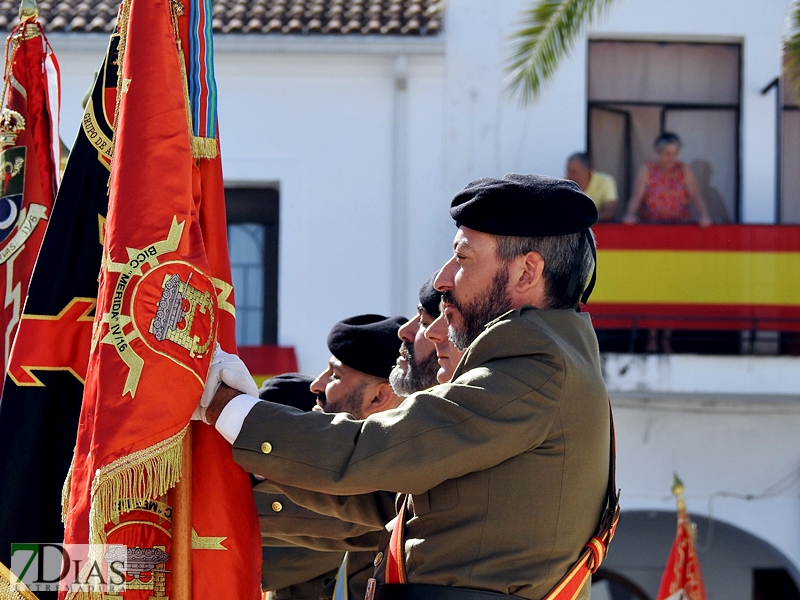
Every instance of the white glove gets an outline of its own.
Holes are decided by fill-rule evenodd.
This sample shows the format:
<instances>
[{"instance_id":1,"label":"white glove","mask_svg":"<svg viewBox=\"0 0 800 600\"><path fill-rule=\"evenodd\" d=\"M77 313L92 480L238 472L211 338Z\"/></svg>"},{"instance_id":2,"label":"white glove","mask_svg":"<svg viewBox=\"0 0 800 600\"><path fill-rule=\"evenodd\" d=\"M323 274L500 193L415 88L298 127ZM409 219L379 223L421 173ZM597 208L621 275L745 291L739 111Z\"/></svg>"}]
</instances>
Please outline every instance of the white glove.
<instances>
[{"instance_id":1,"label":"white glove","mask_svg":"<svg viewBox=\"0 0 800 600\"><path fill-rule=\"evenodd\" d=\"M199 403L192 416L192 420L201 420L206 423L205 415L206 409L211 403L219 387L222 382L243 393L258 398L258 387L241 359L235 354L231 354L222 350L217 343L204 391Z\"/></svg>"}]
</instances>

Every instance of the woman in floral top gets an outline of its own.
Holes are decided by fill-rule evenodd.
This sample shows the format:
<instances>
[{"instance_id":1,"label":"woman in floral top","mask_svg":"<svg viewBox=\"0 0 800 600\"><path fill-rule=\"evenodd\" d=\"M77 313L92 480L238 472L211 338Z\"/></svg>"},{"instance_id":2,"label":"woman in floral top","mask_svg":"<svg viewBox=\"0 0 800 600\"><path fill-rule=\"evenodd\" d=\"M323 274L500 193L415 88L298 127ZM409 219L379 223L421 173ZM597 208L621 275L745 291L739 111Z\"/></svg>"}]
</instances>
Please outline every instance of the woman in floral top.
<instances>
[{"instance_id":1,"label":"woman in floral top","mask_svg":"<svg viewBox=\"0 0 800 600\"><path fill-rule=\"evenodd\" d=\"M700 226L705 227L711 224L709 213L694 174L689 166L678 160L681 143L677 135L666 132L657 137L654 145L658 156L658 161L645 163L639 170L634 186L634 191L623 219L623 223L688 223L692 221L690 201L694 204Z\"/></svg>"},{"instance_id":2,"label":"woman in floral top","mask_svg":"<svg viewBox=\"0 0 800 600\"><path fill-rule=\"evenodd\" d=\"M634 186L634 191L623 219L623 223L688 223L692 221L690 201L694 204L700 227L708 227L712 222L705 201L701 193L695 176L690 167L678 159L681 143L679 137L673 133L664 132L656 140L654 146L659 159L654 162L648 162L640 168ZM659 348L659 329L649 329L646 347L646 352L657 352ZM672 329L664 329L661 333L660 345L662 353L672 353L671 343Z\"/></svg>"}]
</instances>

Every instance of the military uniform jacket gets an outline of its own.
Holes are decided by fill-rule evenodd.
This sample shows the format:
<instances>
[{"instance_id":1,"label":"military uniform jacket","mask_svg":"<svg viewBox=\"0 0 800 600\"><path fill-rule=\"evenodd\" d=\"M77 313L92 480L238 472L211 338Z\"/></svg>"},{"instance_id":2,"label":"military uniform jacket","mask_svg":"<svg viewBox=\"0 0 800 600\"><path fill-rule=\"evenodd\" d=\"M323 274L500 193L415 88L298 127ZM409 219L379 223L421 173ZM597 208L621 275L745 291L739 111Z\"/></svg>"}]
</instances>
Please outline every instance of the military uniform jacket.
<instances>
[{"instance_id":1,"label":"military uniform jacket","mask_svg":"<svg viewBox=\"0 0 800 600\"><path fill-rule=\"evenodd\" d=\"M247 470L285 485L338 495L361 494L381 490L412 494L406 529L405 553L408 582L484 589L536 600L544 597L572 565L597 526L603 508L608 479L610 429L607 393L602 379L596 338L588 315L565 310L539 310L524 306L490 323L464 355L451 382L408 397L399 407L359 421L342 414L299 413L270 402L257 403L247 416L233 449L234 459ZM385 561L375 570L380 583Z\"/></svg>"},{"instance_id":2,"label":"military uniform jacket","mask_svg":"<svg viewBox=\"0 0 800 600\"><path fill-rule=\"evenodd\" d=\"M383 525L396 514L392 493L370 495L370 499L381 513L369 516L374 525L368 526L322 515L296 505L283 494L274 493L267 481L254 486L254 499L260 522L262 541L262 588L269 591L268 600L319 600L323 592L333 592L333 582L343 558L342 550L350 551L347 571L348 575L349 599L363 598L367 580L372 575L374 559Z\"/></svg>"}]
</instances>

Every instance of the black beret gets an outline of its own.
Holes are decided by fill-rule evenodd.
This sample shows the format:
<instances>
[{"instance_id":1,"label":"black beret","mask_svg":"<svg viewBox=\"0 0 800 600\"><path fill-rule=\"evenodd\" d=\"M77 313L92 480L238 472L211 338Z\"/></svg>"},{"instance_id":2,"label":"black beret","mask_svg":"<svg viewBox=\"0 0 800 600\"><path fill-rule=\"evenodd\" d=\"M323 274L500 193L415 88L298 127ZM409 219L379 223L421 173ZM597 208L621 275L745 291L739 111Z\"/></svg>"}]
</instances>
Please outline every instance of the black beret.
<instances>
[{"instance_id":1,"label":"black beret","mask_svg":"<svg viewBox=\"0 0 800 600\"><path fill-rule=\"evenodd\" d=\"M437 269L419 290L419 302L424 310L434 317L438 317L440 314L440 301L442 293L436 290L433 286L434 282L439 271Z\"/></svg>"},{"instance_id":2,"label":"black beret","mask_svg":"<svg viewBox=\"0 0 800 600\"><path fill-rule=\"evenodd\" d=\"M501 178L482 178L471 182L456 195L451 202L450 215L459 224L474 230L491 234L530 237L555 236L577 233L590 227L598 221L598 213L595 204L574 182L540 175L527 175L510 173Z\"/></svg>"},{"instance_id":3,"label":"black beret","mask_svg":"<svg viewBox=\"0 0 800 600\"><path fill-rule=\"evenodd\" d=\"M259 398L284 405L292 406L304 411L310 411L316 403L316 395L310 391L310 385L314 379L298 373L287 373L272 377L264 381L259 391Z\"/></svg>"},{"instance_id":4,"label":"black beret","mask_svg":"<svg viewBox=\"0 0 800 600\"><path fill-rule=\"evenodd\" d=\"M327 338L327 344L331 354L344 364L359 371L381 378L388 378L397 360L401 343L397 331L408 320L401 316L388 317L372 314L367 314L348 318L334 325Z\"/></svg>"}]
</instances>

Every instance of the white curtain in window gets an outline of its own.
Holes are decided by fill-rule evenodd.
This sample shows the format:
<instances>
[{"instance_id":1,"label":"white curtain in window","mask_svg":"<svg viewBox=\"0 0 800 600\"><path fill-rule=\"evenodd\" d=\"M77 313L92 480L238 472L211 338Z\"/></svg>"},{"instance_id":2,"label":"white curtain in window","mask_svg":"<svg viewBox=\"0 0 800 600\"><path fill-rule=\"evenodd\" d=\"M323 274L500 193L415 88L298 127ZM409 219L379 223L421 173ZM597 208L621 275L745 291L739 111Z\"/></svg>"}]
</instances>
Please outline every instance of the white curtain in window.
<instances>
[{"instance_id":1,"label":"white curtain in window","mask_svg":"<svg viewBox=\"0 0 800 600\"><path fill-rule=\"evenodd\" d=\"M631 134L632 138L631 157L633 166L631 177L635 179L638 170L647 161L655 160L654 141L660 133L662 107L629 107L632 120Z\"/></svg>"},{"instance_id":2,"label":"white curtain in window","mask_svg":"<svg viewBox=\"0 0 800 600\"><path fill-rule=\"evenodd\" d=\"M735 111L721 110L666 110L665 115L665 130L678 134L683 143L679 159L691 166L696 176L713 221L717 223L728 223L734 220L735 214L737 149L736 145L737 123Z\"/></svg>"},{"instance_id":3,"label":"white curtain in window","mask_svg":"<svg viewBox=\"0 0 800 600\"><path fill-rule=\"evenodd\" d=\"M780 222L790 224L800 224L800 110L793 110L783 110L782 116L781 181L781 195ZM785 106L796 107L800 106L796 90L795 82L790 76L786 64L786 57L784 57L783 90L783 102Z\"/></svg>"},{"instance_id":4,"label":"white curtain in window","mask_svg":"<svg viewBox=\"0 0 800 600\"><path fill-rule=\"evenodd\" d=\"M789 224L800 224L800 110L783 110L782 153L781 222Z\"/></svg>"},{"instance_id":5,"label":"white curtain in window","mask_svg":"<svg viewBox=\"0 0 800 600\"><path fill-rule=\"evenodd\" d=\"M654 43L646 42L592 41L589 46L589 99L594 101L725 104L739 104L739 45L729 44Z\"/></svg>"},{"instance_id":6,"label":"white curtain in window","mask_svg":"<svg viewBox=\"0 0 800 600\"><path fill-rule=\"evenodd\" d=\"M613 175L617 182L620 195L620 215L621 215L632 191L633 182L639 167L647 161L656 159L653 146L655 138L659 135L662 107L635 106L619 104L593 109L591 113L590 132L592 147L593 160L597 169ZM625 167L630 160L630 178L626 180ZM625 120L629 122L627 132L630 138L626 138Z\"/></svg>"},{"instance_id":7,"label":"white curtain in window","mask_svg":"<svg viewBox=\"0 0 800 600\"><path fill-rule=\"evenodd\" d=\"M614 178L617 184L619 197L618 208L623 204L629 193L628 184L625 176L627 163L626 141L625 137L627 113L603 109L592 109L590 117L591 124L590 137L593 165L596 170L609 174Z\"/></svg>"}]
</instances>

